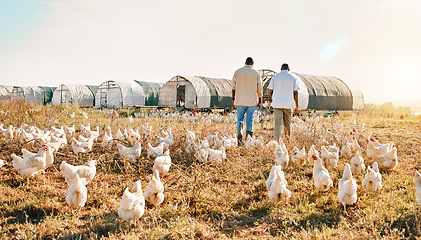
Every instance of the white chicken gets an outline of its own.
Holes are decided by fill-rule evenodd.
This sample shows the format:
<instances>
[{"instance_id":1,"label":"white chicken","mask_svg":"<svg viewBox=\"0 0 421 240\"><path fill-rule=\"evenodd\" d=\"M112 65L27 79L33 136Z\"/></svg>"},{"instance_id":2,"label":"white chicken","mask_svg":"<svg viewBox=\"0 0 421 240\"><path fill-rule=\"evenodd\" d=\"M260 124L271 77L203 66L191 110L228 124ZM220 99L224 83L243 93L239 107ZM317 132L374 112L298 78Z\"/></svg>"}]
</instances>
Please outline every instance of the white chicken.
<instances>
[{"instance_id":1,"label":"white chicken","mask_svg":"<svg viewBox=\"0 0 421 240\"><path fill-rule=\"evenodd\" d=\"M397 153L397 148L395 147L394 146L391 150L386 153L382 155L377 158L377 161L379 165L380 169L385 170L391 170L395 169L398 164Z\"/></svg>"},{"instance_id":2,"label":"white chicken","mask_svg":"<svg viewBox=\"0 0 421 240\"><path fill-rule=\"evenodd\" d=\"M0 168L7 164L7 160L1 159L0 160Z\"/></svg>"},{"instance_id":3,"label":"white chicken","mask_svg":"<svg viewBox=\"0 0 421 240\"><path fill-rule=\"evenodd\" d=\"M353 179L351 170L349 164L346 164L345 167L342 178L340 180L338 186L339 189L338 194L338 198L340 202L344 207L344 211L346 211L346 205L350 205L354 204L357 200L357 184L355 180Z\"/></svg>"},{"instance_id":4,"label":"white chicken","mask_svg":"<svg viewBox=\"0 0 421 240\"><path fill-rule=\"evenodd\" d=\"M119 143L117 145L119 153L122 156L127 156L128 158L132 158L134 159L140 157L141 153L141 140L137 140L132 147L126 147L123 145Z\"/></svg>"},{"instance_id":5,"label":"white chicken","mask_svg":"<svg viewBox=\"0 0 421 240\"><path fill-rule=\"evenodd\" d=\"M112 136L107 133L107 131L105 131L103 137L102 146L105 147L113 140Z\"/></svg>"},{"instance_id":6,"label":"white chicken","mask_svg":"<svg viewBox=\"0 0 421 240\"><path fill-rule=\"evenodd\" d=\"M212 163L221 163L226 159L226 155L225 148L223 146L218 150L212 149L208 149L208 160Z\"/></svg>"},{"instance_id":7,"label":"white chicken","mask_svg":"<svg viewBox=\"0 0 421 240\"><path fill-rule=\"evenodd\" d=\"M333 182L327 169L323 166L322 159L318 156L315 154L312 155L314 165L313 166L313 175L314 183L316 190L326 192L329 188L333 187Z\"/></svg>"},{"instance_id":8,"label":"white chicken","mask_svg":"<svg viewBox=\"0 0 421 240\"><path fill-rule=\"evenodd\" d=\"M339 159L339 155L338 153L333 151L329 151L326 147L327 146L321 146L320 157L322 158L326 165L327 166L335 168L337 167L337 163Z\"/></svg>"},{"instance_id":9,"label":"white chicken","mask_svg":"<svg viewBox=\"0 0 421 240\"><path fill-rule=\"evenodd\" d=\"M126 139L125 138L123 134L119 128L116 133L113 137L115 139L122 140Z\"/></svg>"},{"instance_id":10,"label":"white chicken","mask_svg":"<svg viewBox=\"0 0 421 240\"><path fill-rule=\"evenodd\" d=\"M9 126L4 133L5 139L8 140L13 140L15 134L14 127L11 125L9 125Z\"/></svg>"},{"instance_id":11,"label":"white chicken","mask_svg":"<svg viewBox=\"0 0 421 240\"><path fill-rule=\"evenodd\" d=\"M53 154L47 152L51 151L47 145L43 145L35 155L26 155L27 157L22 158L14 154L11 154L13 161L12 161L14 169L18 171L18 173L24 177L30 177L45 169L47 165L47 154Z\"/></svg>"},{"instance_id":12,"label":"white chicken","mask_svg":"<svg viewBox=\"0 0 421 240\"><path fill-rule=\"evenodd\" d=\"M383 155L390 151L393 146L393 142L391 146L387 144L383 145L375 146L372 140L370 139L371 140L367 140L367 157L371 158L375 160L382 155ZM379 166L381 166L381 164L379 161Z\"/></svg>"},{"instance_id":13,"label":"white chicken","mask_svg":"<svg viewBox=\"0 0 421 240\"><path fill-rule=\"evenodd\" d=\"M319 156L319 152L316 148L315 145L311 145L308 152L307 157L308 155L307 159L310 164L313 164L314 159L313 156L315 153L318 157Z\"/></svg>"},{"instance_id":14,"label":"white chicken","mask_svg":"<svg viewBox=\"0 0 421 240\"><path fill-rule=\"evenodd\" d=\"M210 146L208 141L206 137L201 143L199 149L197 151L197 159L202 162L204 162L208 159Z\"/></svg>"},{"instance_id":15,"label":"white chicken","mask_svg":"<svg viewBox=\"0 0 421 240\"><path fill-rule=\"evenodd\" d=\"M350 167L352 172L355 173L361 173L365 168L364 160L359 151L357 151L357 153L351 158L350 163Z\"/></svg>"},{"instance_id":16,"label":"white chicken","mask_svg":"<svg viewBox=\"0 0 421 240\"><path fill-rule=\"evenodd\" d=\"M150 160L154 160L156 157L161 156L163 155L165 146L166 144L165 142L161 142L158 146L154 147L148 142L148 157Z\"/></svg>"},{"instance_id":17,"label":"white chicken","mask_svg":"<svg viewBox=\"0 0 421 240\"><path fill-rule=\"evenodd\" d=\"M164 174L168 173L169 170L171 166L171 159L170 154L168 149L162 156L157 156L154 161L153 170L153 171L158 170L160 175L164 175Z\"/></svg>"},{"instance_id":18,"label":"white chicken","mask_svg":"<svg viewBox=\"0 0 421 240\"><path fill-rule=\"evenodd\" d=\"M271 150L275 150L275 148L279 145L277 141L276 140L272 140L266 144L266 148L270 149Z\"/></svg>"},{"instance_id":19,"label":"white chicken","mask_svg":"<svg viewBox=\"0 0 421 240\"><path fill-rule=\"evenodd\" d=\"M134 131L134 130L130 128L128 131L128 138L127 136L128 141L132 144L134 144L136 141L141 139L140 135L138 131Z\"/></svg>"},{"instance_id":20,"label":"white chicken","mask_svg":"<svg viewBox=\"0 0 421 240\"><path fill-rule=\"evenodd\" d=\"M285 145L281 140L275 149L274 156L275 154L275 160L277 164L277 165L281 165L283 167L288 166L289 160L289 156L288 151Z\"/></svg>"},{"instance_id":21,"label":"white chicken","mask_svg":"<svg viewBox=\"0 0 421 240\"><path fill-rule=\"evenodd\" d=\"M124 194L123 194L120 206L118 210L118 213L119 217L125 221L129 221L138 219L143 216L144 213L145 201L142 190L140 181L136 181L133 186L131 193L126 187Z\"/></svg>"},{"instance_id":22,"label":"white chicken","mask_svg":"<svg viewBox=\"0 0 421 240\"><path fill-rule=\"evenodd\" d=\"M382 187L382 177L380 172L379 171L378 165L377 162L374 162L373 164L373 168L370 168L370 166L368 166L367 171L365 175L365 177L362 183L362 185L363 189L367 192L373 191L377 191L381 189Z\"/></svg>"},{"instance_id":23,"label":"white chicken","mask_svg":"<svg viewBox=\"0 0 421 240\"><path fill-rule=\"evenodd\" d=\"M415 186L417 198L418 208L421 209L421 176L419 172L418 171L414 171L414 176Z\"/></svg>"},{"instance_id":24,"label":"white chicken","mask_svg":"<svg viewBox=\"0 0 421 240\"><path fill-rule=\"evenodd\" d=\"M71 125L73 126L69 127L65 125L64 125L64 130L67 136L72 136L75 132L75 125Z\"/></svg>"},{"instance_id":25,"label":"white chicken","mask_svg":"<svg viewBox=\"0 0 421 240\"><path fill-rule=\"evenodd\" d=\"M64 161L60 164L60 168L61 172L64 177L66 182L68 185L72 184L76 176L77 175L86 186L94 177L96 173L96 169L97 161L95 160L89 160L83 165L74 166Z\"/></svg>"},{"instance_id":26,"label":"white chicken","mask_svg":"<svg viewBox=\"0 0 421 240\"><path fill-rule=\"evenodd\" d=\"M272 203L275 204L281 201L287 202L291 195L291 191L286 188L287 184L283 171L281 166L273 166L269 174L269 176L266 183L266 187L268 192L268 196Z\"/></svg>"},{"instance_id":27,"label":"white chicken","mask_svg":"<svg viewBox=\"0 0 421 240\"><path fill-rule=\"evenodd\" d=\"M159 177L159 171L155 170L153 174L153 176L151 180L148 184L145 191L144 196L145 200L156 206L160 205L164 200L164 186Z\"/></svg>"},{"instance_id":28,"label":"white chicken","mask_svg":"<svg viewBox=\"0 0 421 240\"><path fill-rule=\"evenodd\" d=\"M71 143L72 148L73 152L77 155L79 153L86 153L92 151L93 141L93 139L91 138L87 141L86 142L82 141L79 141L73 137L72 136Z\"/></svg>"},{"instance_id":29,"label":"white chicken","mask_svg":"<svg viewBox=\"0 0 421 240\"><path fill-rule=\"evenodd\" d=\"M291 162L296 166L302 167L306 163L307 157L306 153L305 146L300 150L296 147L294 145L294 147L291 151Z\"/></svg>"},{"instance_id":30,"label":"white chicken","mask_svg":"<svg viewBox=\"0 0 421 240\"><path fill-rule=\"evenodd\" d=\"M342 147L341 150L340 154L342 158L344 158L348 159L352 156L351 143L347 140L349 139L345 138L345 142Z\"/></svg>"},{"instance_id":31,"label":"white chicken","mask_svg":"<svg viewBox=\"0 0 421 240\"><path fill-rule=\"evenodd\" d=\"M196 137L195 133L187 129L186 132L186 141L187 143L191 143L194 142L194 141Z\"/></svg>"},{"instance_id":32,"label":"white chicken","mask_svg":"<svg viewBox=\"0 0 421 240\"><path fill-rule=\"evenodd\" d=\"M66 199L66 201L71 208L81 208L85 205L87 198L87 189L85 185L78 175L76 175L72 184L68 189Z\"/></svg>"},{"instance_id":33,"label":"white chicken","mask_svg":"<svg viewBox=\"0 0 421 240\"><path fill-rule=\"evenodd\" d=\"M163 137L157 136L160 143L165 142L166 145L169 146L173 144L174 140L174 135L172 134L166 137Z\"/></svg>"}]
</instances>

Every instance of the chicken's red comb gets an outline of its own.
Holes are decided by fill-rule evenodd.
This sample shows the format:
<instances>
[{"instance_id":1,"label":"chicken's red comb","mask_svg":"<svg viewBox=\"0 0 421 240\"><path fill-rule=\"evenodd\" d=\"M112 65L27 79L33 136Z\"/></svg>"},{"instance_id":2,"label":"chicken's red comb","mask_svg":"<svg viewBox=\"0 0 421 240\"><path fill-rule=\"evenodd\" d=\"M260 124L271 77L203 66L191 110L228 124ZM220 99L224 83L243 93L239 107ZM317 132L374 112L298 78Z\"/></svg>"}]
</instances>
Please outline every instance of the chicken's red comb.
<instances>
[{"instance_id":1,"label":"chicken's red comb","mask_svg":"<svg viewBox=\"0 0 421 240\"><path fill-rule=\"evenodd\" d=\"M355 128L353 128L353 132L356 132Z\"/></svg>"},{"instance_id":2,"label":"chicken's red comb","mask_svg":"<svg viewBox=\"0 0 421 240\"><path fill-rule=\"evenodd\" d=\"M314 160L317 160L317 154L313 154L312 157Z\"/></svg>"},{"instance_id":3,"label":"chicken's red comb","mask_svg":"<svg viewBox=\"0 0 421 240\"><path fill-rule=\"evenodd\" d=\"M375 141L374 140L371 136L370 139L371 141Z\"/></svg>"}]
</instances>

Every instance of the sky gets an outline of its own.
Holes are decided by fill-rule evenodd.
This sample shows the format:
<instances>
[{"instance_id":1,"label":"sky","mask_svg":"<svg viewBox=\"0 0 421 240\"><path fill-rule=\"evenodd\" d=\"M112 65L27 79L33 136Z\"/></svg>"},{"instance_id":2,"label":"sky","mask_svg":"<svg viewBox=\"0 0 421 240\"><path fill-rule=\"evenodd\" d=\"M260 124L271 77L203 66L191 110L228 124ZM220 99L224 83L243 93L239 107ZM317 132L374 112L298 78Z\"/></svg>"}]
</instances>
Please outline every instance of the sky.
<instances>
[{"instance_id":1,"label":"sky","mask_svg":"<svg viewBox=\"0 0 421 240\"><path fill-rule=\"evenodd\" d=\"M302 0L287 1L283 0L263 0L259 1L239 0L157 0L153 1L135 0L0 0L0 84L19 86L57 86L61 84L80 84L99 85L106 80L127 81L136 80L164 83L176 75L213 77L231 79L235 70L243 66L247 57L253 57L255 69L270 69L278 72L282 63L289 63L292 72L337 77L347 82L352 82L362 90L366 103L380 104L390 102L400 105L421 106L421 0L372 0L368 1Z\"/></svg>"}]
</instances>

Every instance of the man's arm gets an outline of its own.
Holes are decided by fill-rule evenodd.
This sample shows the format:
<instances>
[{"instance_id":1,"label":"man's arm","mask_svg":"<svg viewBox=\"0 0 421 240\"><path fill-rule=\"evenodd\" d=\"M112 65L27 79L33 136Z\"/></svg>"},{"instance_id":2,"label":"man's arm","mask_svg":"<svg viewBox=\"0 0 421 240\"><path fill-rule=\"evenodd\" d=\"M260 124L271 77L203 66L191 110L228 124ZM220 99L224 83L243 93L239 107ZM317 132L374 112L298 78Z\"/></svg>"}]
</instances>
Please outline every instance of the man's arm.
<instances>
[{"instance_id":1,"label":"man's arm","mask_svg":"<svg viewBox=\"0 0 421 240\"><path fill-rule=\"evenodd\" d=\"M294 98L295 104L296 106L294 110L294 114L298 114L298 91L293 91Z\"/></svg>"}]
</instances>

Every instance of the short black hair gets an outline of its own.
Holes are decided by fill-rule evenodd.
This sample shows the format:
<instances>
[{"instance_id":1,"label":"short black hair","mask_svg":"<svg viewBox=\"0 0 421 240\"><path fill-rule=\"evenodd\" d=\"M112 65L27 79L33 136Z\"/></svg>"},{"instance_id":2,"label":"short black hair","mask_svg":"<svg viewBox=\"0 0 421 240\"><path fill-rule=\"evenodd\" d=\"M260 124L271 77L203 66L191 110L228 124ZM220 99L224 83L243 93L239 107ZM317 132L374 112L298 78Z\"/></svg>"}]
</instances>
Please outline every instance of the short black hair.
<instances>
[{"instance_id":1,"label":"short black hair","mask_svg":"<svg viewBox=\"0 0 421 240\"><path fill-rule=\"evenodd\" d=\"M288 70L289 66L287 63L283 63L281 67L281 70Z\"/></svg>"},{"instance_id":2,"label":"short black hair","mask_svg":"<svg viewBox=\"0 0 421 240\"><path fill-rule=\"evenodd\" d=\"M252 58L250 57L248 57L245 62L246 65L250 65L254 64L254 62Z\"/></svg>"}]
</instances>

